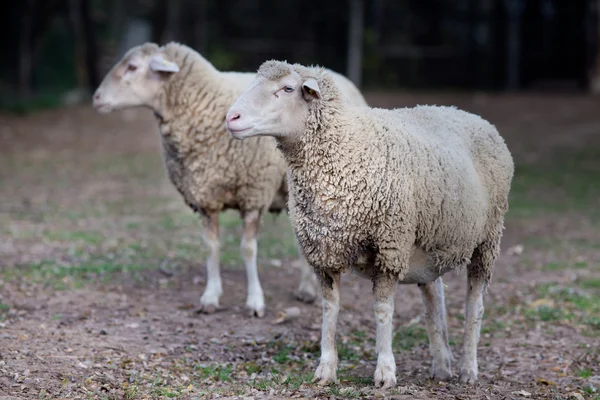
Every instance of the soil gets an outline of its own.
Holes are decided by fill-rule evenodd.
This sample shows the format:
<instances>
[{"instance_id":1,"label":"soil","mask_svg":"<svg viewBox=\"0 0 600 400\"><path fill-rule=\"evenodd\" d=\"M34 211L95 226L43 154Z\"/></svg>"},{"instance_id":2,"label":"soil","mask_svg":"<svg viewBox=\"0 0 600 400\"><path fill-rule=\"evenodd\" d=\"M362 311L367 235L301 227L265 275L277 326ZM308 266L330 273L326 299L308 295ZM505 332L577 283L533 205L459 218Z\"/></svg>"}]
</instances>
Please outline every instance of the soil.
<instances>
[{"instance_id":1,"label":"soil","mask_svg":"<svg viewBox=\"0 0 600 400\"><path fill-rule=\"evenodd\" d=\"M482 115L496 125L512 150L520 176L502 242L502 253L496 264L493 281L485 296L486 317L479 347L479 382L474 386L429 380L430 359L422 319L424 310L417 286L400 286L395 305L397 388L387 391L375 390L372 379L376 362L370 282L354 276L343 276L338 339L340 346L339 384L322 388L309 382L318 362L321 313L320 302L308 305L296 301L291 294L299 279L293 250L274 250L275 256L261 257L260 275L268 308L264 319L249 317L244 310L246 279L240 259L224 262L222 309L212 315L195 312L205 283L204 261L199 226L168 181L162 167L159 139L151 112L142 110L100 115L84 106L42 112L25 116L0 116L0 399L40 398L266 398L539 399L598 398L600 385L600 287L600 234L598 214L600 167L600 99L576 95L492 95L480 93L368 93L371 105L393 107L417 104L452 104ZM445 277L449 330L456 368L461 352L466 274L462 271ZM285 215L264 220L264 235L291 237ZM298 306L301 317L275 325L279 311ZM234 221L225 230L235 258L239 228ZM177 243L188 244L192 251L174 250ZM134 245L153 255L142 259ZM564 180L554 181L561 172L573 170ZM86 274L74 269L93 264ZM164 217L170 213L178 217L166 224ZM278 241L269 238L259 251Z\"/></svg>"}]
</instances>

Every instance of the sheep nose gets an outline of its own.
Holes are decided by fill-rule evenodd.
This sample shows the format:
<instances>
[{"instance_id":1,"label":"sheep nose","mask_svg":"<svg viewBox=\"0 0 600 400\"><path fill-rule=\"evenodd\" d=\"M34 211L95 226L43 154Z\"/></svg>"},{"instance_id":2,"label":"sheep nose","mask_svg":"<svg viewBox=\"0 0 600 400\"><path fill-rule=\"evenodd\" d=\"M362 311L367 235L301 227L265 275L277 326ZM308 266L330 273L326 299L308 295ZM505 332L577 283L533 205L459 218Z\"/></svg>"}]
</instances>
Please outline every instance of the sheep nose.
<instances>
[{"instance_id":1,"label":"sheep nose","mask_svg":"<svg viewBox=\"0 0 600 400\"><path fill-rule=\"evenodd\" d=\"M227 116L227 122L231 122L240 119L241 116L240 113L236 112L234 112Z\"/></svg>"}]
</instances>

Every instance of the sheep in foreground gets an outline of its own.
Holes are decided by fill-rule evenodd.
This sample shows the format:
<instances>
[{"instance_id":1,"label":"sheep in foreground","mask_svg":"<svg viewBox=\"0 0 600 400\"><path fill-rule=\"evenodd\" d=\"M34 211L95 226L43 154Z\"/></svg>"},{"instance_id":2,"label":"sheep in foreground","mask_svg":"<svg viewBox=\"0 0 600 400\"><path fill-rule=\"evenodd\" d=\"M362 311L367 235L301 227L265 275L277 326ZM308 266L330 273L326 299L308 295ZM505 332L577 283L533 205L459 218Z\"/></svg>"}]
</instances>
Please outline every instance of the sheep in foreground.
<instances>
[{"instance_id":1,"label":"sheep in foreground","mask_svg":"<svg viewBox=\"0 0 600 400\"><path fill-rule=\"evenodd\" d=\"M313 379L323 384L335 381L338 358L335 342L336 323L338 314L340 273L350 270L372 280L377 331L376 346L378 357L374 378L375 384L388 389L396 384L396 366L392 348L392 320L397 283L418 284L424 301L430 349L433 360L431 375L437 380L451 378L451 353L448 343L442 274L466 267L468 279L463 357L459 365L459 381L473 384L477 378L477 348L483 311L482 294L491 277L493 264L498 255L514 166L511 155L494 126L477 116L454 108L427 106L390 110L352 107L343 103L341 94L327 72L270 60L261 66L255 79L227 112L226 123L233 138L244 139L259 136L274 136L288 164L289 208L293 226L306 258L320 278L323 298L323 317L320 362Z\"/></svg>"},{"instance_id":2,"label":"sheep in foreground","mask_svg":"<svg viewBox=\"0 0 600 400\"><path fill-rule=\"evenodd\" d=\"M204 227L204 240L210 250L207 262L207 284L200 301L202 311L212 312L218 308L222 289L219 264L220 252L219 227L219 213L226 209L239 209L243 219L243 234L241 242L241 254L245 264L248 284L246 306L253 315L262 317L264 313L264 297L257 270L257 235L261 216L266 210L277 213L286 209L288 191L285 176L285 163L272 138L257 138L242 144L229 136L224 126L225 114L235 99L254 77L254 73L220 72L198 53L184 45L173 43L160 47L152 42L131 49L108 73L94 95L94 107L102 113L130 107L145 107L153 110L158 120L168 176L188 205L202 216ZM301 260L301 282L295 294L300 301L313 302L317 295L316 277L305 260ZM336 79L344 88L349 99L356 104L366 104L361 94L351 82L340 75L335 74Z\"/></svg>"}]
</instances>

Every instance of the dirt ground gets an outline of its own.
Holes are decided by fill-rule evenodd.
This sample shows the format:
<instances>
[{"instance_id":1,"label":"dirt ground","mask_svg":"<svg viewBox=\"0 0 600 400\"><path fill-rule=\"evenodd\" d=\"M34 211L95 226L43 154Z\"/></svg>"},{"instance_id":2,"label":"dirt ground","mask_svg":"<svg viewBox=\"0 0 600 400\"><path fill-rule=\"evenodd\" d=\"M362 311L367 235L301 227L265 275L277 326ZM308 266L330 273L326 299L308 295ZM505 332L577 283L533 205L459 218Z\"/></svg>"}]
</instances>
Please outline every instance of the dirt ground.
<instances>
[{"instance_id":1,"label":"dirt ground","mask_svg":"<svg viewBox=\"0 0 600 400\"><path fill-rule=\"evenodd\" d=\"M223 310L209 316L195 312L205 283L204 261L206 254L197 217L188 210L165 177L155 122L150 112L136 111L100 116L88 107L48 111L22 117L0 115L0 399L25 398L45 399L244 398L543 399L600 399L600 99L576 95L532 95L371 93L366 97L372 105L391 107L418 104L451 104L482 115L496 125L507 141L517 165L502 248L492 284L485 298L485 316L479 350L480 380L475 387L429 380L430 359L422 315L424 311L417 286L401 286L396 299L394 347L399 385L391 391L373 389L375 324L372 312L370 282L351 276L343 277L338 338L340 360L338 384L322 388L309 382L318 362L321 313L320 304L307 305L295 301L291 293L299 280L293 237L287 216L265 217L259 244L260 274L268 309L263 320L245 314L245 273L238 253L240 226L236 213L223 214ZM445 276L449 331L456 366L461 354L465 277L462 273ZM281 309L298 306L301 317L281 324L273 323Z\"/></svg>"}]
</instances>

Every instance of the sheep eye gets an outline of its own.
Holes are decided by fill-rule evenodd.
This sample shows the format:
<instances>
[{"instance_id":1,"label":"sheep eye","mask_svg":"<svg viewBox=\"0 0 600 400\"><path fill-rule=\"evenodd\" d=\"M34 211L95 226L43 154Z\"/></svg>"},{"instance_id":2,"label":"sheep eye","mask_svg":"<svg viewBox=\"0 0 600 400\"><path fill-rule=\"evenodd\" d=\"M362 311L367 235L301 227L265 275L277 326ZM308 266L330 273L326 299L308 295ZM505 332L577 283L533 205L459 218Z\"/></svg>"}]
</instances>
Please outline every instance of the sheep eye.
<instances>
[{"instance_id":1,"label":"sheep eye","mask_svg":"<svg viewBox=\"0 0 600 400\"><path fill-rule=\"evenodd\" d=\"M128 71L134 72L133 71L137 70L137 66L130 64L129 64L127 68L127 72Z\"/></svg>"},{"instance_id":2,"label":"sheep eye","mask_svg":"<svg viewBox=\"0 0 600 400\"><path fill-rule=\"evenodd\" d=\"M286 86L282 89L287 93L290 93L294 91L294 88L290 86Z\"/></svg>"}]
</instances>

